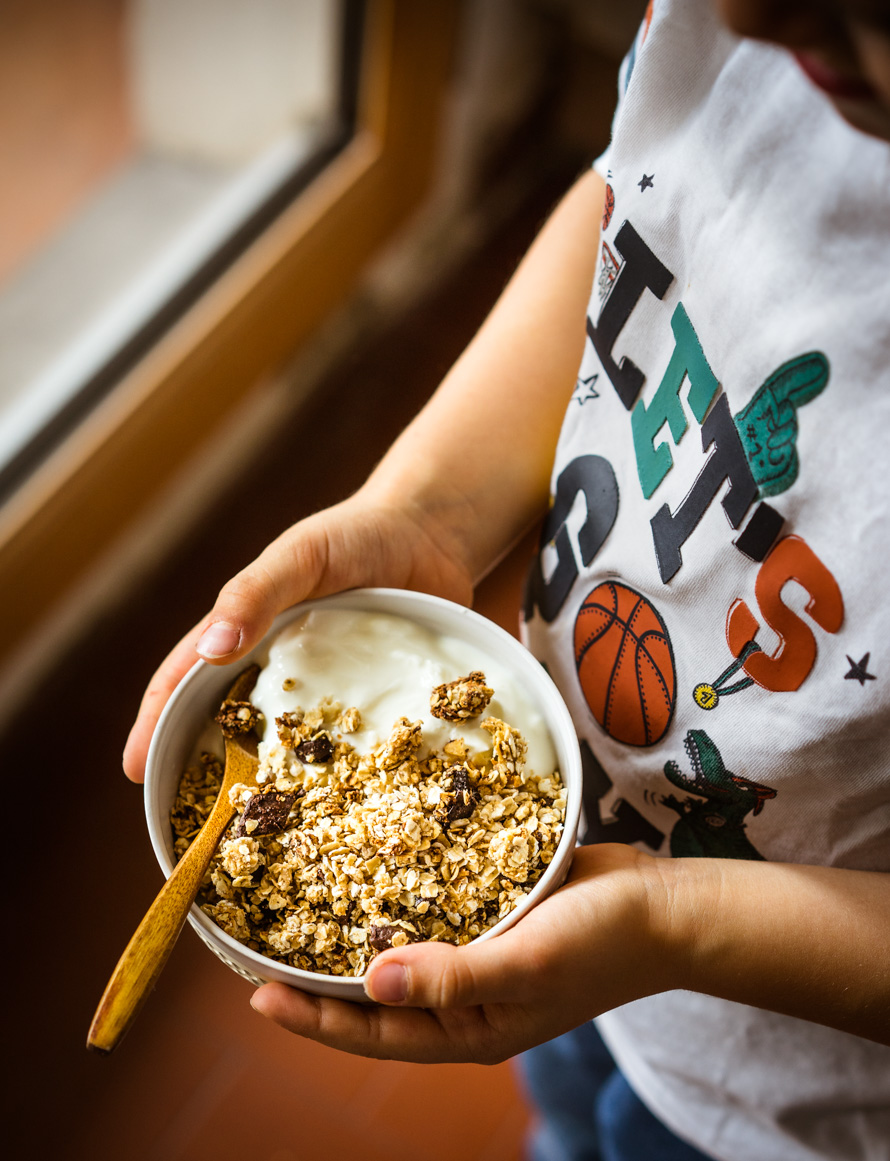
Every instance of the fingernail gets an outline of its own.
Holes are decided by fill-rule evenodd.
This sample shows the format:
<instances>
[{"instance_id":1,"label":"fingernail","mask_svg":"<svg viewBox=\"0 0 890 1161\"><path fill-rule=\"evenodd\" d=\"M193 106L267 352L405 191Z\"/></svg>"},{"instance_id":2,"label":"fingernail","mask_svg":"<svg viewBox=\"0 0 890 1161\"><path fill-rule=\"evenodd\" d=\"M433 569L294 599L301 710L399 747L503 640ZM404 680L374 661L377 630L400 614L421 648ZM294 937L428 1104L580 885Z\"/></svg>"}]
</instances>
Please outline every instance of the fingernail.
<instances>
[{"instance_id":1,"label":"fingernail","mask_svg":"<svg viewBox=\"0 0 890 1161\"><path fill-rule=\"evenodd\" d=\"M201 656L214 659L226 656L233 652L239 645L241 633L236 627L225 621L220 621L212 624L206 629L197 642L196 649Z\"/></svg>"},{"instance_id":2,"label":"fingernail","mask_svg":"<svg viewBox=\"0 0 890 1161\"><path fill-rule=\"evenodd\" d=\"M401 1003L407 998L407 972L401 963L389 963L383 965L373 973L371 995L374 1000L385 1003Z\"/></svg>"}]
</instances>

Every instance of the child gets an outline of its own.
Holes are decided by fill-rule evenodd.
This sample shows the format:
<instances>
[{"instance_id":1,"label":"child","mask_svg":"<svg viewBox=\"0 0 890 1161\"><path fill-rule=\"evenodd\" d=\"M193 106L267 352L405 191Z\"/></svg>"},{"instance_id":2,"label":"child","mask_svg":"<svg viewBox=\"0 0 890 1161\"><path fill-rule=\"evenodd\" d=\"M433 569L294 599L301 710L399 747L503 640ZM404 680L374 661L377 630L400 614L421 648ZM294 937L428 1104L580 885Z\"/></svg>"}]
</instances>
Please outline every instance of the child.
<instances>
[{"instance_id":1,"label":"child","mask_svg":"<svg viewBox=\"0 0 890 1161\"><path fill-rule=\"evenodd\" d=\"M568 884L498 940L462 948L419 944L381 954L366 978L374 1009L267 985L253 996L254 1007L291 1030L348 1051L413 1060L497 1061L550 1041L526 1057L530 1085L546 1105L540 1157L717 1158L727 1161L833 1161L890 1156L890 774L885 755L890 683L883 612L890 506L879 465L890 429L890 237L890 5L884 0L722 0L723 17L736 32L777 44L738 39L701 0L658 0L625 63L611 149L560 204L477 337L357 496L288 530L223 590L211 615L167 659L148 692L125 758L130 776L139 777L150 731L167 694L196 655L229 664L257 642L277 611L297 601L360 585L402 585L469 603L475 583L551 503L524 603L524 638L553 674L575 717L585 759L587 832Z\"/></svg>"}]
</instances>

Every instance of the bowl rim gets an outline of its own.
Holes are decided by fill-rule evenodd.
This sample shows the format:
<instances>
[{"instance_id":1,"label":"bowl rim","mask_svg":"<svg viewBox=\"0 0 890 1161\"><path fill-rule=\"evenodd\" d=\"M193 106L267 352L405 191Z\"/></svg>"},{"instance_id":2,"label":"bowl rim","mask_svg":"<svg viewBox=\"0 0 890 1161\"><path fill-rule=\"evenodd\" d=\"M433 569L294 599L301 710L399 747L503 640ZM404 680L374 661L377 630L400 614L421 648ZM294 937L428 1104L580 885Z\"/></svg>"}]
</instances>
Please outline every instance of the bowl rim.
<instances>
[{"instance_id":1,"label":"bowl rim","mask_svg":"<svg viewBox=\"0 0 890 1161\"><path fill-rule=\"evenodd\" d=\"M510 928L557 886L553 881L563 863L568 868L576 840L582 802L582 775L580 745L569 710L548 672L520 640L477 611L438 596L417 591L382 587L363 587L300 602L279 613L259 643L243 657L229 666L213 666L200 658L182 678L165 705L154 731L147 756L144 795L146 820L154 853L166 879L173 872L172 837L168 845L169 821L158 804L161 775L156 771L160 754L183 701L189 697L196 682L211 684L207 671L217 675L222 694L235 675L234 671L264 657L273 638L297 617L317 607L348 608L399 615L433 629L423 618L423 610L453 619L454 635L469 640L473 631L498 642L532 682L538 683L535 699L545 719L558 758L560 774L568 795L562 835L552 860L534 887L509 914L471 941L489 940ZM311 983L364 995L363 976L344 976L295 968L252 950L219 927L194 903L187 918L197 933L258 975L307 989ZM437 625L438 633L452 631ZM563 727L558 732L554 727L556 721Z\"/></svg>"}]
</instances>

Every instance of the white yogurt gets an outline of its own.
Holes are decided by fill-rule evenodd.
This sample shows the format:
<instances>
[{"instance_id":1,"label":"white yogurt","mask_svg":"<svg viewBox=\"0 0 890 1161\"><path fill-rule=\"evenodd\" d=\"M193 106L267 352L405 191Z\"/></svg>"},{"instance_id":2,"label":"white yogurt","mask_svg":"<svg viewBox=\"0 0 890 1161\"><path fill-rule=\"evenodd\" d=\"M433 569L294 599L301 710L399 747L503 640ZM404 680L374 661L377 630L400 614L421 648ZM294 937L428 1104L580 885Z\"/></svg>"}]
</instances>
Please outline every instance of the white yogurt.
<instances>
[{"instance_id":1,"label":"white yogurt","mask_svg":"<svg viewBox=\"0 0 890 1161\"><path fill-rule=\"evenodd\" d=\"M505 665L467 641L433 632L410 620L388 614L356 610L314 608L285 628L270 646L268 662L261 672L250 700L263 712L267 725L259 748L261 756L278 746L275 718L299 707L309 711L327 697L341 703L343 708L358 707L362 717L362 729L348 738L361 753L386 740L399 717L421 722L426 746L439 750L450 738L463 737L472 750L490 750L491 736L477 724L487 716L496 716L518 729L528 744L525 774L550 775L556 768L556 753L543 717ZM488 708L478 719L453 723L434 718L430 712L430 696L434 687L467 675L471 670L482 670L495 693ZM291 689L282 688L286 678L294 683Z\"/></svg>"}]
</instances>

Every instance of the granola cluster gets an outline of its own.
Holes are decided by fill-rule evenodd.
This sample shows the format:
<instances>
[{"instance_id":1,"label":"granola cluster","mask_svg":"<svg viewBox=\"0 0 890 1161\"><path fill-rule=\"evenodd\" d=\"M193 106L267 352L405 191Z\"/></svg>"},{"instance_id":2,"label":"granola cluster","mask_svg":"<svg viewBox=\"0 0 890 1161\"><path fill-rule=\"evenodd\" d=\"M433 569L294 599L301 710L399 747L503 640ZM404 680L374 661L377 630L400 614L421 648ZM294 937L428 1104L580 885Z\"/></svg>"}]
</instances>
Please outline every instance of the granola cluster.
<instances>
[{"instance_id":1,"label":"granola cluster","mask_svg":"<svg viewBox=\"0 0 890 1161\"><path fill-rule=\"evenodd\" d=\"M235 738L245 735L254 729L262 717L261 713L251 702L226 700L214 719L221 729L226 738Z\"/></svg>"},{"instance_id":2,"label":"granola cluster","mask_svg":"<svg viewBox=\"0 0 890 1161\"><path fill-rule=\"evenodd\" d=\"M269 958L306 970L359 977L379 951L424 939L465 944L509 913L538 880L553 857L562 833L566 799L559 773L523 775L526 744L517 729L492 716L480 723L491 738L491 749L475 754L462 739L453 739L436 752L425 747L421 724L401 717L384 743L363 754L348 740L361 726L360 711L328 700L305 714L301 710L276 720L280 744L262 759L257 788L239 785L230 792L237 813L214 858L199 897L203 909L223 930ZM177 857L184 853L209 812L222 779L217 759L205 755L184 773L171 817ZM483 676L475 673L454 686Z\"/></svg>"},{"instance_id":3,"label":"granola cluster","mask_svg":"<svg viewBox=\"0 0 890 1161\"><path fill-rule=\"evenodd\" d=\"M430 704L431 714L435 717L450 721L459 721L478 716L489 704L494 691L486 685L485 674L479 671L473 671L468 676L437 686L433 691Z\"/></svg>"}]
</instances>

